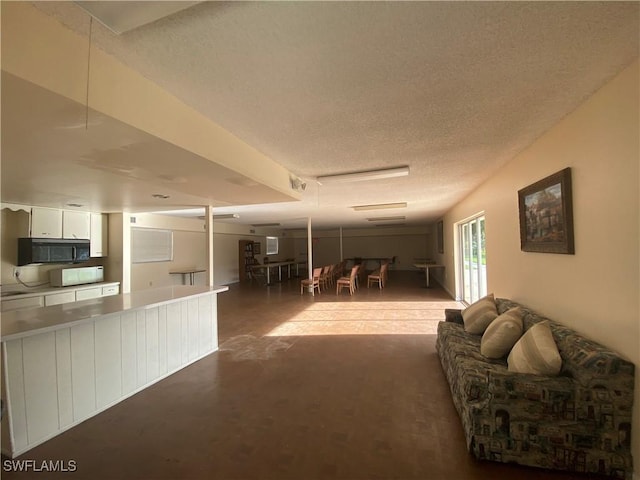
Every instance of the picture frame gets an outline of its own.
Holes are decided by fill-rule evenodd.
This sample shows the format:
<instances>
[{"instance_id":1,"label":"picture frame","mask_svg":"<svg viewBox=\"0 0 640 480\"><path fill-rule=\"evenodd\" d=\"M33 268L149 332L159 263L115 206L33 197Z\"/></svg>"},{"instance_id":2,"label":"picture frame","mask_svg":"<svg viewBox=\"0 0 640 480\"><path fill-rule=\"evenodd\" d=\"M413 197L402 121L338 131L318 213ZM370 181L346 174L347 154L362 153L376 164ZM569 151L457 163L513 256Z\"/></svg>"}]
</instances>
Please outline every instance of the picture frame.
<instances>
[{"instance_id":1,"label":"picture frame","mask_svg":"<svg viewBox=\"0 0 640 480\"><path fill-rule=\"evenodd\" d=\"M521 250L528 252L571 254L575 254L574 241L572 194L571 168L565 168L518 191Z\"/></svg>"},{"instance_id":2,"label":"picture frame","mask_svg":"<svg viewBox=\"0 0 640 480\"><path fill-rule=\"evenodd\" d=\"M437 249L438 253L443 254L444 252L444 248L443 229L444 227L443 220L441 220L437 222Z\"/></svg>"}]
</instances>

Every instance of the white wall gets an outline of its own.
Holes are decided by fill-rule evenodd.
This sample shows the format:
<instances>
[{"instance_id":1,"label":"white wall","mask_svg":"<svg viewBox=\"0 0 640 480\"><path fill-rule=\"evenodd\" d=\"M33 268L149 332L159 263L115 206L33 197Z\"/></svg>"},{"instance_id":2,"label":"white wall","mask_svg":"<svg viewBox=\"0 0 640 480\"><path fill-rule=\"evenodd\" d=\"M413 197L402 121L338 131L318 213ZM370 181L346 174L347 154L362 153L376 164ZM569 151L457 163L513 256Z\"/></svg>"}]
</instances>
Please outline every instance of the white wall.
<instances>
[{"instance_id":1,"label":"white wall","mask_svg":"<svg viewBox=\"0 0 640 480\"><path fill-rule=\"evenodd\" d=\"M616 351L640 367L639 196L640 131L638 62L636 61L504 167L495 175L445 215L445 253L436 257L446 265L447 276L441 280L451 292L455 292L453 251L454 223L481 211L485 212L486 226L488 290L497 296L511 298L579 331ZM531 253L520 251L517 191L566 167L572 167L575 255ZM632 454L640 462L640 369L636 375Z\"/></svg>"}]
</instances>

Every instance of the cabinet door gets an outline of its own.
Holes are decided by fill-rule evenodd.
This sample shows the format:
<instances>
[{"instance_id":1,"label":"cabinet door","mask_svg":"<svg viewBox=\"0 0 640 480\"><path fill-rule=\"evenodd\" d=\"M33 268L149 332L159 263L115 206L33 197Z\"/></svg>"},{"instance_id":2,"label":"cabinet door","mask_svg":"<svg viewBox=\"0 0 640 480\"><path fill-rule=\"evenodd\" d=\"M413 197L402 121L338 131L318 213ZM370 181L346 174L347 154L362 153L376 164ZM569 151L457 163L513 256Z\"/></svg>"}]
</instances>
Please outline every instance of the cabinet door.
<instances>
[{"instance_id":1,"label":"cabinet door","mask_svg":"<svg viewBox=\"0 0 640 480\"><path fill-rule=\"evenodd\" d=\"M63 210L62 233L63 238L70 239L90 239L90 212L66 211Z\"/></svg>"},{"instance_id":2,"label":"cabinet door","mask_svg":"<svg viewBox=\"0 0 640 480\"><path fill-rule=\"evenodd\" d=\"M76 300L76 291L68 291L68 292L46 295L45 296L45 306L48 306L61 304L75 302Z\"/></svg>"},{"instance_id":3,"label":"cabinet door","mask_svg":"<svg viewBox=\"0 0 640 480\"><path fill-rule=\"evenodd\" d=\"M35 296L33 297L22 298L7 300L3 299L0 303L1 311L4 312L20 309L28 308L43 307L44 305L44 300L42 296Z\"/></svg>"},{"instance_id":4,"label":"cabinet door","mask_svg":"<svg viewBox=\"0 0 640 480\"><path fill-rule=\"evenodd\" d=\"M40 207L33 207L31 210L31 215L30 236L36 238L62 238L62 210Z\"/></svg>"},{"instance_id":5,"label":"cabinet door","mask_svg":"<svg viewBox=\"0 0 640 480\"><path fill-rule=\"evenodd\" d=\"M90 250L90 257L106 257L108 254L108 216L105 214L101 214L91 213Z\"/></svg>"},{"instance_id":6,"label":"cabinet door","mask_svg":"<svg viewBox=\"0 0 640 480\"><path fill-rule=\"evenodd\" d=\"M98 298L102 296L102 290L101 286L96 288L84 289L76 291L76 301L79 301L89 299Z\"/></svg>"},{"instance_id":7,"label":"cabinet door","mask_svg":"<svg viewBox=\"0 0 640 480\"><path fill-rule=\"evenodd\" d=\"M110 286L102 287L102 296L107 296L118 295L119 293L119 286L117 285L112 285L114 286Z\"/></svg>"}]
</instances>

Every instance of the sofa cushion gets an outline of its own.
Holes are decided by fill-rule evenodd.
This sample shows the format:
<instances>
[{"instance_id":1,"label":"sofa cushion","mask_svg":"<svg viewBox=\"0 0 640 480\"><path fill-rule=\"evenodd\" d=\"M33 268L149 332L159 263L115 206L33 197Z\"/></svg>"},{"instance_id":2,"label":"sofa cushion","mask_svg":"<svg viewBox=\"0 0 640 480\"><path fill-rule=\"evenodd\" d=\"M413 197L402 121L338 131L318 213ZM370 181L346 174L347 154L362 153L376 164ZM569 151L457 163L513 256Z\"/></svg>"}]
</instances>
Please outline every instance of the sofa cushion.
<instances>
[{"instance_id":1,"label":"sofa cushion","mask_svg":"<svg viewBox=\"0 0 640 480\"><path fill-rule=\"evenodd\" d=\"M508 358L508 370L512 372L521 373L527 373L541 375L558 375L562 366L562 361L555 342L548 321L543 321L532 326L518 341L514 346L511 351Z\"/></svg>"},{"instance_id":2,"label":"sofa cushion","mask_svg":"<svg viewBox=\"0 0 640 480\"><path fill-rule=\"evenodd\" d=\"M492 322L489 324L482 337L480 350L483 355L489 358L501 358L508 354L521 336L523 331L522 310L520 307L515 307L500 315Z\"/></svg>"},{"instance_id":3,"label":"sofa cushion","mask_svg":"<svg viewBox=\"0 0 640 480\"><path fill-rule=\"evenodd\" d=\"M465 331L478 335L482 335L488 326L498 315L495 299L493 294L490 294L480 299L462 311Z\"/></svg>"}]
</instances>

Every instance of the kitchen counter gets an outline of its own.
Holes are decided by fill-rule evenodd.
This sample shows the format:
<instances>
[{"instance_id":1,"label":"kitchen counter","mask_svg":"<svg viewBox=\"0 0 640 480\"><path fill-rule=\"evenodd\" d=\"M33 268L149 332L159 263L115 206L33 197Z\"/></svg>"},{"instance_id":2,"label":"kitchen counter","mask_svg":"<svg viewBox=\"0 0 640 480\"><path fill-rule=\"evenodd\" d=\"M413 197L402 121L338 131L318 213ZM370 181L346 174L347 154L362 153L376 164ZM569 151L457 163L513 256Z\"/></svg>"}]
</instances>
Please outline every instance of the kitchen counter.
<instances>
[{"instance_id":1,"label":"kitchen counter","mask_svg":"<svg viewBox=\"0 0 640 480\"><path fill-rule=\"evenodd\" d=\"M70 303L5 312L2 316L2 358L3 398L6 410L2 417L1 440L2 453L13 458L152 385L175 372L218 350L217 295L228 290L228 286L174 286L77 301Z\"/></svg>"},{"instance_id":2,"label":"kitchen counter","mask_svg":"<svg viewBox=\"0 0 640 480\"><path fill-rule=\"evenodd\" d=\"M12 340L72 326L97 317L113 314L118 314L143 307L153 307L185 298L211 293L221 293L228 290L227 286L204 287L200 286L173 286L99 298L45 307L11 311L2 313L0 342Z\"/></svg>"}]
</instances>

